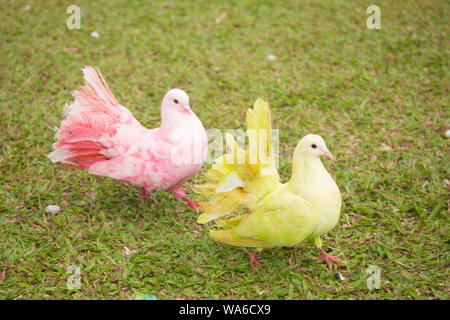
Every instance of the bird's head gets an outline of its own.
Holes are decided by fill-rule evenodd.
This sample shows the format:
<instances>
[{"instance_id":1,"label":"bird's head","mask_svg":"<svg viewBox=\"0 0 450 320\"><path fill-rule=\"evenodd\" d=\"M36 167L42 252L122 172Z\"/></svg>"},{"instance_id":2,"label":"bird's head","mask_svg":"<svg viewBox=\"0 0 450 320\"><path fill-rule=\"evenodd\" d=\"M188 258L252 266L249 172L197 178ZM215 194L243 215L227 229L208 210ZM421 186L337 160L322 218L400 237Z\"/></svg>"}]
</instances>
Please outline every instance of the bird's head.
<instances>
[{"instance_id":1,"label":"bird's head","mask_svg":"<svg viewBox=\"0 0 450 320\"><path fill-rule=\"evenodd\" d=\"M334 159L332 155L327 148L325 142L321 136L313 134L308 134L299 141L297 145L295 153L299 153L299 155L315 157L325 156L330 159Z\"/></svg>"},{"instance_id":2,"label":"bird's head","mask_svg":"<svg viewBox=\"0 0 450 320\"><path fill-rule=\"evenodd\" d=\"M166 94L163 99L162 104L163 107L169 109L167 110L179 111L185 113L190 113L189 98L189 97L186 92L180 89L170 89Z\"/></svg>"}]
</instances>

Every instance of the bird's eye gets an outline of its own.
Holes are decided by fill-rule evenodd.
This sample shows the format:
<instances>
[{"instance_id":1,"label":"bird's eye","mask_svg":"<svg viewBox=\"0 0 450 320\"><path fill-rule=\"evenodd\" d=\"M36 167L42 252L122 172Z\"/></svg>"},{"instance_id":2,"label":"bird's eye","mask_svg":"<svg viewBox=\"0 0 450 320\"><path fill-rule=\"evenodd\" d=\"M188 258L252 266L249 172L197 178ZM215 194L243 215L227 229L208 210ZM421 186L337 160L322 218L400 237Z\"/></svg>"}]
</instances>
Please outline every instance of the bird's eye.
<instances>
[{"instance_id":1,"label":"bird's eye","mask_svg":"<svg viewBox=\"0 0 450 320\"><path fill-rule=\"evenodd\" d=\"M178 104L178 100L176 99L172 100L177 104Z\"/></svg>"},{"instance_id":2,"label":"bird's eye","mask_svg":"<svg viewBox=\"0 0 450 320\"><path fill-rule=\"evenodd\" d=\"M311 147L315 149L316 147L317 149L317 145L316 144L312 144Z\"/></svg>"}]
</instances>

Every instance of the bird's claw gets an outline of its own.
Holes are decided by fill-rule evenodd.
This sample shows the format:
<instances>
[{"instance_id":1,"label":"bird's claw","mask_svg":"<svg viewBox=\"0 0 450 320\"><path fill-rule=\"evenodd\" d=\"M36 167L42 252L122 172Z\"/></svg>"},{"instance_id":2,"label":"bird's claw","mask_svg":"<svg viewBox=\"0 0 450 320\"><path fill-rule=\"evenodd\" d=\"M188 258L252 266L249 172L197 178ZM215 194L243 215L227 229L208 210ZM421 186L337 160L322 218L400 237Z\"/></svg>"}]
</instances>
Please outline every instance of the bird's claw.
<instances>
[{"instance_id":1,"label":"bird's claw","mask_svg":"<svg viewBox=\"0 0 450 320\"><path fill-rule=\"evenodd\" d=\"M194 210L194 212L198 213L198 211L197 207L200 207L201 205L187 198L185 199L184 200L188 203L185 206L185 208L189 206Z\"/></svg>"},{"instance_id":2,"label":"bird's claw","mask_svg":"<svg viewBox=\"0 0 450 320\"><path fill-rule=\"evenodd\" d=\"M249 254L250 258L250 264L253 271L257 271L257 268L253 265L255 264L260 266L264 266L265 265L261 263L257 260L256 253L257 255L257 250L255 249L254 251L250 252L246 249L244 247L244 251L248 254Z\"/></svg>"},{"instance_id":3,"label":"bird's claw","mask_svg":"<svg viewBox=\"0 0 450 320\"><path fill-rule=\"evenodd\" d=\"M143 203L150 198L152 201L152 202L156 204L157 203L155 199L151 196L153 195L149 193L143 188L141 188L140 199L142 203Z\"/></svg>"},{"instance_id":4,"label":"bird's claw","mask_svg":"<svg viewBox=\"0 0 450 320\"><path fill-rule=\"evenodd\" d=\"M320 251L321 255L320 257L316 257L313 259L318 260L323 260L326 262L328 270L330 271L332 268L332 262L335 263L340 264L344 264L345 262L338 259L336 258L342 256L342 252L341 254L333 255L328 254L326 251L321 248L319 248L319 253Z\"/></svg>"},{"instance_id":5,"label":"bird's claw","mask_svg":"<svg viewBox=\"0 0 450 320\"><path fill-rule=\"evenodd\" d=\"M172 190L173 193L175 197L180 199L186 202L187 203L185 206L185 207L189 206L195 211L193 212L199 213L197 207L200 207L201 205L191 200L187 197L182 189L178 189L180 190Z\"/></svg>"},{"instance_id":6,"label":"bird's claw","mask_svg":"<svg viewBox=\"0 0 450 320\"><path fill-rule=\"evenodd\" d=\"M200 207L201 205L199 203L195 202L184 196L185 197L181 197L181 199L185 201L187 204L186 203L185 208L189 206L190 207L194 210L195 213L199 213L197 207Z\"/></svg>"}]
</instances>

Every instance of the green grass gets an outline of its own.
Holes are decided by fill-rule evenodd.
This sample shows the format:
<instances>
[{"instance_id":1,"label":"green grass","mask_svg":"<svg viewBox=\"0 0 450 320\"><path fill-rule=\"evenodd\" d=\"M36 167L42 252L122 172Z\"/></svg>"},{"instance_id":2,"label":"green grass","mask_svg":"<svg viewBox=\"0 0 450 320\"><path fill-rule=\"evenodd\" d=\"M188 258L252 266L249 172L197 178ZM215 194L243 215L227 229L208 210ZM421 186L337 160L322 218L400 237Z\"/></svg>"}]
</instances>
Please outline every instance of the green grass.
<instances>
[{"instance_id":1,"label":"green grass","mask_svg":"<svg viewBox=\"0 0 450 320\"><path fill-rule=\"evenodd\" d=\"M74 1L1 1L0 22L0 143L0 299L128 299L147 292L160 298L226 299L449 299L449 186L445 179L450 179L449 139L443 134L449 127L449 24L450 6L448 1L375 1L381 8L382 30L366 29L366 7L374 1L285 1L238 1L217 5L201 1L98 1L76 1L82 10L81 30L66 29L67 7ZM340 282L312 259L318 254L309 242L297 249L265 250L260 257L266 268L252 273L247 254L239 249L214 242L208 236L208 227L196 224L196 214L168 194L157 193L158 205L140 203L138 190L123 183L52 164L46 156L52 149L55 126L59 125L63 103L71 101L71 91L83 83L80 69L88 63L99 67L119 101L129 108L146 127L159 125L159 104L167 89L180 86L190 94L192 108L207 128L244 128L245 111L258 96L271 102L274 128L280 129L280 170L284 181L289 177L291 156L298 139L310 132L322 135L337 161L324 161L343 193L343 209L339 225L324 239L327 251L343 252L347 265L338 267L345 280ZM366 285L366 270L371 264L381 267L381 289L369 291ZM71 264L81 267L81 290L66 289L67 269ZM54 216L45 213L45 206L58 203L64 211ZM137 251L127 257L122 254L124 245ZM226 11L227 17L217 24L214 19ZM274 62L264 60L269 53L278 57ZM95 39L89 34L96 29L101 38ZM202 180L199 174L187 187Z\"/></svg>"}]
</instances>

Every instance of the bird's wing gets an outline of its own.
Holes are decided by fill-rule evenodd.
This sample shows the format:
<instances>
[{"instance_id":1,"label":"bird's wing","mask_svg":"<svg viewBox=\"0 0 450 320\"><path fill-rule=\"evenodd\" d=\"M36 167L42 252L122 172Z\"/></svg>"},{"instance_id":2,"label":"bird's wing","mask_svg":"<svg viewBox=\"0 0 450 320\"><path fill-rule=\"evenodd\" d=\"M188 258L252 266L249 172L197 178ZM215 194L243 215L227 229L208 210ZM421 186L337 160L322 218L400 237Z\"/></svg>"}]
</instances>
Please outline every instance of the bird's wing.
<instances>
[{"instance_id":1,"label":"bird's wing","mask_svg":"<svg viewBox=\"0 0 450 320\"><path fill-rule=\"evenodd\" d=\"M317 227L319 222L319 216L313 212L310 203L306 200L288 190L285 185L281 185L278 189L260 201L251 206L251 213L227 220L216 222L218 226L227 228L220 230L211 230L210 234L212 238L218 241L238 246L258 247L295 246L313 234Z\"/></svg>"},{"instance_id":2,"label":"bird's wing","mask_svg":"<svg viewBox=\"0 0 450 320\"><path fill-rule=\"evenodd\" d=\"M158 136L158 129L150 130L129 125L118 126L116 134L110 138L104 140L105 144L109 147L103 152L110 157L108 161L100 161L91 165L88 172L92 174L103 175L115 179L130 183L138 187L147 189L160 188L165 188L165 183L170 184L177 172L174 168L169 169L168 166L170 159L170 149L172 145Z\"/></svg>"},{"instance_id":3,"label":"bird's wing","mask_svg":"<svg viewBox=\"0 0 450 320\"><path fill-rule=\"evenodd\" d=\"M210 237L219 242L220 242L236 246L246 247L267 248L275 247L263 241L259 240L248 239L241 237L235 235L235 228L230 229L218 230L210 230Z\"/></svg>"},{"instance_id":4,"label":"bird's wing","mask_svg":"<svg viewBox=\"0 0 450 320\"><path fill-rule=\"evenodd\" d=\"M241 208L247 208L277 188L280 183L278 173L276 169L271 142L271 114L269 104L257 98L253 109L248 109L246 114L248 145L245 150L239 147L231 135L226 136L227 147L231 150L228 154L217 159L212 167L206 175L206 183L194 188L204 201L200 203L204 212L198 218L198 223L205 223L232 213Z\"/></svg>"}]
</instances>

